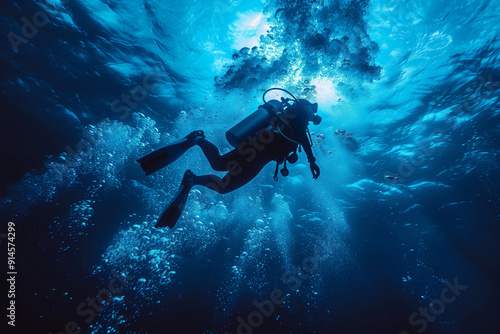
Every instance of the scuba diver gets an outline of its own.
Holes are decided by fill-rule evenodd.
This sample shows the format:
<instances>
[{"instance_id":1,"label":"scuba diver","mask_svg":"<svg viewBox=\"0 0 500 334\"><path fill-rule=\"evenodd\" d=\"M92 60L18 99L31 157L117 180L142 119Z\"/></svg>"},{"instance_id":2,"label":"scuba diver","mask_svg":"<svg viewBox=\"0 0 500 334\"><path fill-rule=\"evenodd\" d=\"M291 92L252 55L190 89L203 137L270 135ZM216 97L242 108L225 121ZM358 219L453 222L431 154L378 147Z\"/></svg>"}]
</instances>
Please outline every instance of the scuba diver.
<instances>
[{"instance_id":1,"label":"scuba diver","mask_svg":"<svg viewBox=\"0 0 500 334\"><path fill-rule=\"evenodd\" d=\"M242 121L226 132L226 138L235 149L221 156L217 147L206 139L203 130L194 131L179 141L159 149L137 160L148 175L170 164L176 160L186 151L196 145L200 147L214 170L228 172L222 179L216 175L196 175L190 170L185 171L179 190L170 204L162 214L154 227L158 228L167 226L173 228L181 215L192 187L198 185L212 189L221 194L228 193L243 186L250 181L271 161L276 161L274 180L278 181L279 165L284 164L281 174L286 177L289 173L285 163L295 163L298 159L297 151L301 152L301 146L306 153L314 180L319 177L320 171L312 151L312 140L308 128L309 121L316 125L321 123L321 118L317 113L318 104L302 99L297 99L289 92L280 88L271 88L262 95L264 103L257 110ZM268 92L275 90L286 92L291 98L281 98L281 101L275 100L266 101L265 97Z\"/></svg>"}]
</instances>

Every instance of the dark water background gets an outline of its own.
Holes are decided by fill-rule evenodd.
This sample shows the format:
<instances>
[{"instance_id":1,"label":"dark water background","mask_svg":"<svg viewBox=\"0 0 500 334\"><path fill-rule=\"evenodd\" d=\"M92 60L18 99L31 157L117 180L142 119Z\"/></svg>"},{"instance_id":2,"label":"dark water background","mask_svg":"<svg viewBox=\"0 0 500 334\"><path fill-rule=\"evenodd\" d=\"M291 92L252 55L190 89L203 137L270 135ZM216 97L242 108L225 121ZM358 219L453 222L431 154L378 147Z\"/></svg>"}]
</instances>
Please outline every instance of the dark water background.
<instances>
[{"instance_id":1,"label":"dark water background","mask_svg":"<svg viewBox=\"0 0 500 334\"><path fill-rule=\"evenodd\" d=\"M286 298L254 333L416 333L423 330L423 315L413 319L420 324L409 323L410 315L440 300L447 281L467 286L456 299L427 321L426 333L487 333L497 331L500 294L499 107L500 73L498 62L500 1L279 1L200 0L174 1L55 0L8 2L1 4L1 88L0 157L2 234L8 221L16 222L17 326L8 333L60 333L68 322L75 321L85 333L237 333L239 315L246 320L256 309L252 302L269 299L272 291L280 288ZM249 185L223 197L202 188L192 192L185 214L174 231L153 229L154 221L173 195L186 168L202 173L210 171L199 149L190 150L181 160L152 176L145 177L134 159L201 127L220 148L229 149L223 133L259 105L262 92L272 86L288 88L298 96L319 102L323 123L312 129L322 176L313 181L304 155L277 184L271 179L275 167L270 165ZM115 271L132 276L126 288L114 296L88 325L76 311L78 305L107 287ZM316 265L310 274L302 270L300 279L288 274L307 259ZM301 283L297 291L290 288L293 277ZM39 25L22 29L34 16ZM335 131L339 129L354 133L350 136Z\"/></svg>"}]
</instances>

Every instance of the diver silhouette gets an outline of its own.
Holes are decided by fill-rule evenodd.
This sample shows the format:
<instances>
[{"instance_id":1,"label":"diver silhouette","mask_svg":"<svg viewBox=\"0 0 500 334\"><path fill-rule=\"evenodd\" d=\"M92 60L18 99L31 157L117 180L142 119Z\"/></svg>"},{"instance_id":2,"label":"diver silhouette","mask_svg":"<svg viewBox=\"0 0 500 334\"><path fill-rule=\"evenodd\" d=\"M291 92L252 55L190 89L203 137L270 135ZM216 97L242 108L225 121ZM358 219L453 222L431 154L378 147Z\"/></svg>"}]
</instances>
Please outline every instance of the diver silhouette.
<instances>
[{"instance_id":1,"label":"diver silhouette","mask_svg":"<svg viewBox=\"0 0 500 334\"><path fill-rule=\"evenodd\" d=\"M257 110L242 121L226 132L226 139L235 148L222 156L217 147L206 139L202 130L194 131L179 141L159 149L137 160L148 175L172 163L191 147L199 145L214 171L227 171L225 176L221 178L215 174L197 176L190 170L186 171L178 191L173 200L157 221L155 227L174 227L184 208L191 188L196 185L204 186L223 194L230 192L244 185L250 181L271 161L276 161L276 167L274 179L278 180L279 165L284 164L281 174L287 177L289 173L285 163L295 163L298 159L297 151L301 152L301 146L306 153L314 180L319 177L320 171L312 151L312 140L308 128L309 121L318 126L322 119L317 113L318 104L302 99L297 99L289 92L280 88L272 88L263 93L263 103ZM275 100L266 101L265 97L268 92L273 90L278 90L288 93L292 98L281 98L281 101Z\"/></svg>"}]
</instances>

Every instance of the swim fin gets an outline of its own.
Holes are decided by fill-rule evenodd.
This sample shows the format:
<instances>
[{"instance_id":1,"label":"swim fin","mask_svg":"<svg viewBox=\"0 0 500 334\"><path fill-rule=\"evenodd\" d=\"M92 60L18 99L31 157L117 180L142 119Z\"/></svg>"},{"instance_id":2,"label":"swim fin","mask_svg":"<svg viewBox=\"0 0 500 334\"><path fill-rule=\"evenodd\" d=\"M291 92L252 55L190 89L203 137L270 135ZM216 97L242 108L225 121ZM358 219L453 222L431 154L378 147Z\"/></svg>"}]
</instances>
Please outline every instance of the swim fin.
<instances>
[{"instance_id":1,"label":"swim fin","mask_svg":"<svg viewBox=\"0 0 500 334\"><path fill-rule=\"evenodd\" d=\"M197 144L198 140L205 138L203 131L199 130L200 131L194 131L182 139L178 141L154 151L136 160L140 163L141 167L146 173L148 175L158 170L163 168L177 160L182 155L190 148Z\"/></svg>"},{"instance_id":2,"label":"swim fin","mask_svg":"<svg viewBox=\"0 0 500 334\"><path fill-rule=\"evenodd\" d=\"M193 181L195 174L191 170L187 170L184 175L181 185L177 193L172 201L159 218L155 226L157 228L166 227L173 228L177 222L181 215L187 201L189 193L193 185Z\"/></svg>"}]
</instances>

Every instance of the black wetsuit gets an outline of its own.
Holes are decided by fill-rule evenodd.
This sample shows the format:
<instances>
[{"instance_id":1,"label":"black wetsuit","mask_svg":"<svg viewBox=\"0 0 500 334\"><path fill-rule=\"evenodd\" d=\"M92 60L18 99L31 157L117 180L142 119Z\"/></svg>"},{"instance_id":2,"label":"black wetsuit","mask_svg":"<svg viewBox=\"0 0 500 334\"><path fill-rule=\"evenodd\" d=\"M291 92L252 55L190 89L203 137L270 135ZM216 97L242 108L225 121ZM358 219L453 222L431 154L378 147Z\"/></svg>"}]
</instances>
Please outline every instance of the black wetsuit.
<instances>
[{"instance_id":1,"label":"black wetsuit","mask_svg":"<svg viewBox=\"0 0 500 334\"><path fill-rule=\"evenodd\" d=\"M296 151L299 144L304 148L310 163L315 161L306 131L308 123L307 115L300 106L295 104L285 109L279 120L272 121L271 128L261 130L258 134L249 137L235 149L221 156L218 149L213 143L205 139L200 140L198 144L203 151L213 169L217 171L227 171L228 173L222 178L212 174L194 177L194 185L202 185L223 194L230 192L244 185L253 179L262 169L265 165L272 161L281 161L291 153Z\"/></svg>"}]
</instances>

